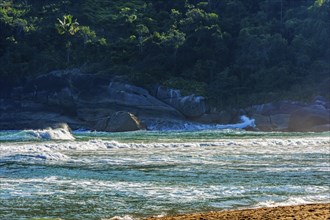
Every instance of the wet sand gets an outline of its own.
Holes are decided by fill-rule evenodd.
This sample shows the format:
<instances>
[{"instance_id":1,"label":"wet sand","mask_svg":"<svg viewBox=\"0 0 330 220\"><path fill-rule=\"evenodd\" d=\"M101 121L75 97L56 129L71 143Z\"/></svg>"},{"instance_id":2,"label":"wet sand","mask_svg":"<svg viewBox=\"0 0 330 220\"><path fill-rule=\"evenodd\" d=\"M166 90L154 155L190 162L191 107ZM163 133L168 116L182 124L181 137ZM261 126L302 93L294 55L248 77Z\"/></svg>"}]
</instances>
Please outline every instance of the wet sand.
<instances>
[{"instance_id":1,"label":"wet sand","mask_svg":"<svg viewBox=\"0 0 330 220\"><path fill-rule=\"evenodd\" d=\"M330 202L325 204L311 204L307 205L287 206L283 206L268 208L262 208L239 210L233 210L214 212L189 214L173 216L157 217L152 217L145 220L330 220Z\"/></svg>"}]
</instances>

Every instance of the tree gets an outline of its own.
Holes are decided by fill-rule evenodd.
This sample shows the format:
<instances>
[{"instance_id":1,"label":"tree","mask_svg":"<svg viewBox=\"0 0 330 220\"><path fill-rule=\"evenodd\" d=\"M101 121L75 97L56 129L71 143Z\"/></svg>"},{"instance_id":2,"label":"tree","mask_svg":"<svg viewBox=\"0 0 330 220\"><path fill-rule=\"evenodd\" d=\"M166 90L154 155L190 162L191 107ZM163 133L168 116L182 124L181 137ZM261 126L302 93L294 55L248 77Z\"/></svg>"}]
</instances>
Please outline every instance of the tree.
<instances>
[{"instance_id":1,"label":"tree","mask_svg":"<svg viewBox=\"0 0 330 220\"><path fill-rule=\"evenodd\" d=\"M66 40L65 46L67 50L67 64L70 64L71 52L72 43L71 36L73 36L80 30L79 28L79 24L77 21L77 19L73 20L73 16L71 15L64 15L62 20L58 18L58 23L56 24L56 28L59 34L64 36Z\"/></svg>"}]
</instances>

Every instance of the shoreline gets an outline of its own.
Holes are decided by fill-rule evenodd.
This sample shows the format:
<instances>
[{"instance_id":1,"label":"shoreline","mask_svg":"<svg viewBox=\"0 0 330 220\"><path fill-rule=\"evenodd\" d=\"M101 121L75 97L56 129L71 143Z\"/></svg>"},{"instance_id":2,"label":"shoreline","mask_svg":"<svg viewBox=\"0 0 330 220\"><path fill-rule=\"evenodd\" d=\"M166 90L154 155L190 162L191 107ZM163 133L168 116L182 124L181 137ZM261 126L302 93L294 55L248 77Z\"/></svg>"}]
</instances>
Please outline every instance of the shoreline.
<instances>
[{"instance_id":1,"label":"shoreline","mask_svg":"<svg viewBox=\"0 0 330 220\"><path fill-rule=\"evenodd\" d=\"M181 214L173 216L155 217L144 218L144 220L217 220L221 219L226 220L265 220L274 220L272 219L283 220L330 220L330 203L321 203L319 204L309 204L299 205L281 206L271 207L257 208L237 210L232 210L214 211L202 213Z\"/></svg>"}]
</instances>

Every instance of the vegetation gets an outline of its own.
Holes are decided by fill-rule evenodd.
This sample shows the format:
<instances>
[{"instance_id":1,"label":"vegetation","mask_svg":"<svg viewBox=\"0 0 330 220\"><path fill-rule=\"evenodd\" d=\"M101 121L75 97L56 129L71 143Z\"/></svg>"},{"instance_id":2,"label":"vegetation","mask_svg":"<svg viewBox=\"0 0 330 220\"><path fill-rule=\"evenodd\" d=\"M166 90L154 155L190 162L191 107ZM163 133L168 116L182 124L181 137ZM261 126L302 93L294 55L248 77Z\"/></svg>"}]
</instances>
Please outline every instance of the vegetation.
<instances>
[{"instance_id":1,"label":"vegetation","mask_svg":"<svg viewBox=\"0 0 330 220\"><path fill-rule=\"evenodd\" d=\"M223 106L237 106L263 102L283 98L305 98L314 94L318 86L329 77L330 65L330 0L324 0L185 0L170 1L150 0L136 0L132 1L112 0L86 0L82 1L66 0L53 1L49 0L1 0L0 5L0 84L2 92L12 86L38 74L43 74L55 69L78 67L89 73L110 75L143 86L154 84L176 86L184 90L198 93L207 96L214 105Z\"/></svg>"}]
</instances>

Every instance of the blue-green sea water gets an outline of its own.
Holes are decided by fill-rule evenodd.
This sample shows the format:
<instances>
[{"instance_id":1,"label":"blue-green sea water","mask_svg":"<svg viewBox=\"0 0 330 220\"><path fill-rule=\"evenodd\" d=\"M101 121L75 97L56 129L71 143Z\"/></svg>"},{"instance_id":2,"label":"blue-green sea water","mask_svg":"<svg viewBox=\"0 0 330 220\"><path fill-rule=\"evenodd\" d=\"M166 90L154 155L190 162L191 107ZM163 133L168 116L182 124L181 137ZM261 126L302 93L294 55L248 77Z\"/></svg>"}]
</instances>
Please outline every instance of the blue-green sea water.
<instances>
[{"instance_id":1,"label":"blue-green sea water","mask_svg":"<svg viewBox=\"0 0 330 220\"><path fill-rule=\"evenodd\" d=\"M268 133L237 130L192 131L145 131L118 133L75 131L72 135L63 131L28 131L0 131L0 219L32 219L37 218L86 219L109 219L115 216L135 219L151 216L219 210L297 204L330 202L330 133Z\"/></svg>"}]
</instances>

